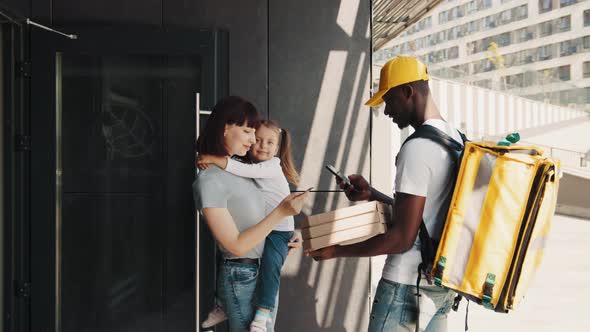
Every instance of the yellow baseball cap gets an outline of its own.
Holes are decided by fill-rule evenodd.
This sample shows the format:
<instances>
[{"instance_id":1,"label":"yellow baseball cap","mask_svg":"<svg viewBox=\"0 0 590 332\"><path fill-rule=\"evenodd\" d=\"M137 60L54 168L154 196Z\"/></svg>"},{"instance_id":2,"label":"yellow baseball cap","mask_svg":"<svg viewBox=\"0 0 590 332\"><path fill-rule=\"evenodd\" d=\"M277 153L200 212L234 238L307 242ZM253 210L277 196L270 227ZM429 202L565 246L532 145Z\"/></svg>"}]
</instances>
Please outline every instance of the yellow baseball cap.
<instances>
[{"instance_id":1,"label":"yellow baseball cap","mask_svg":"<svg viewBox=\"0 0 590 332\"><path fill-rule=\"evenodd\" d=\"M374 94L364 105L374 107L384 102L383 95L392 88L404 84L420 80L429 80L429 77L426 65L421 62L416 58L403 56L399 56L387 62L382 68L380 72L379 91Z\"/></svg>"}]
</instances>

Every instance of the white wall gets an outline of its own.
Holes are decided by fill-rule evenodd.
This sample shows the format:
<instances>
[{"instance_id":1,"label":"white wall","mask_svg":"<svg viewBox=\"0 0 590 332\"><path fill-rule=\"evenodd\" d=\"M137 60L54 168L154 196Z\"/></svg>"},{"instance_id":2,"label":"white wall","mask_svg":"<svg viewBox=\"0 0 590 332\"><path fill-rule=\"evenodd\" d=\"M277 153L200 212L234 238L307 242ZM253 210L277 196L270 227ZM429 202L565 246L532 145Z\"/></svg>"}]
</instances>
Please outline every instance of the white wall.
<instances>
[{"instance_id":1,"label":"white wall","mask_svg":"<svg viewBox=\"0 0 590 332\"><path fill-rule=\"evenodd\" d=\"M490 136L501 136L514 131L518 131L574 119L580 117L586 116L586 112L578 110L547 104L500 92L454 82L434 78L429 82L435 100L444 117L457 128L463 131L471 139L475 140Z\"/></svg>"}]
</instances>

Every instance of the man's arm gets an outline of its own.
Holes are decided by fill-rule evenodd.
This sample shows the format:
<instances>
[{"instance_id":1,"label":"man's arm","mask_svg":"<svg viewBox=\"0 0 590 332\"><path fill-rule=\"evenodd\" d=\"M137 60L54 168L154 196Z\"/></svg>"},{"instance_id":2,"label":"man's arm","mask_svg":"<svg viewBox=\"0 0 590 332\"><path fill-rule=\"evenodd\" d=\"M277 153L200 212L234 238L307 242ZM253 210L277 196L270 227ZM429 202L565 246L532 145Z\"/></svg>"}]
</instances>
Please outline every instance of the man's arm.
<instances>
[{"instance_id":1,"label":"man's arm","mask_svg":"<svg viewBox=\"0 0 590 332\"><path fill-rule=\"evenodd\" d=\"M394 199L383 193L379 191L371 186L369 189L370 190L371 196L370 200L374 200L390 205L394 205Z\"/></svg>"},{"instance_id":2,"label":"man's arm","mask_svg":"<svg viewBox=\"0 0 590 332\"><path fill-rule=\"evenodd\" d=\"M410 249L416 240L422 219L422 215L426 198L421 196L412 195L403 193L397 193L394 205L394 223L385 234L379 235L360 243L346 246L332 246L315 251L307 252L307 256L311 256L316 260L323 260L338 257L367 257L388 254L402 253Z\"/></svg>"}]
</instances>

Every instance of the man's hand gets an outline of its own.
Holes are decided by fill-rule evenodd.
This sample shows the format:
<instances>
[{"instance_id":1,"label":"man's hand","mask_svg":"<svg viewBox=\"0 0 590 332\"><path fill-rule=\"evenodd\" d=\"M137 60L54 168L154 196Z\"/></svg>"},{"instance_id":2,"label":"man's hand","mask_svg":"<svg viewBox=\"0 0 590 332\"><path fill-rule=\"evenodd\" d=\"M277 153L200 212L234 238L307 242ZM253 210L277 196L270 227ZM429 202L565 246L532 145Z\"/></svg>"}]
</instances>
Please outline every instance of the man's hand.
<instances>
[{"instance_id":1,"label":"man's hand","mask_svg":"<svg viewBox=\"0 0 590 332\"><path fill-rule=\"evenodd\" d=\"M314 251L306 250L305 255L311 257L316 261L320 261L335 258L336 256L337 246L331 246L320 249Z\"/></svg>"},{"instance_id":2,"label":"man's hand","mask_svg":"<svg viewBox=\"0 0 590 332\"><path fill-rule=\"evenodd\" d=\"M370 186L366 179L360 175L349 175L348 177L351 183L350 186L336 178L337 184L344 190L347 197L350 201L363 201L371 199L371 195Z\"/></svg>"},{"instance_id":3,"label":"man's hand","mask_svg":"<svg viewBox=\"0 0 590 332\"><path fill-rule=\"evenodd\" d=\"M294 250L300 249L302 245L302 237L300 233L296 231L295 231L293 236L290 240L288 244L289 250L288 249L288 254L292 254L290 253Z\"/></svg>"}]
</instances>

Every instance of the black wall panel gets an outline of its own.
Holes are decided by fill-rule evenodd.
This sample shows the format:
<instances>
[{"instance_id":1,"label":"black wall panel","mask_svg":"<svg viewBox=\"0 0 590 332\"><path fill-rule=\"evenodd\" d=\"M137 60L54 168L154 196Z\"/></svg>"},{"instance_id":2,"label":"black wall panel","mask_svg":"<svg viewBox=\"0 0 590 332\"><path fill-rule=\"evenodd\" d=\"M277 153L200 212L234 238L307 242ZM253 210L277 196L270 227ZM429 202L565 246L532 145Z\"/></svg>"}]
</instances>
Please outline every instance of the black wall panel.
<instances>
[{"instance_id":1,"label":"black wall panel","mask_svg":"<svg viewBox=\"0 0 590 332\"><path fill-rule=\"evenodd\" d=\"M108 24L119 23L127 25L137 24L150 25L161 25L162 0L103 0L99 1L89 0L53 0L52 13L53 22L58 23L70 22L81 23L103 22Z\"/></svg>"},{"instance_id":2,"label":"black wall panel","mask_svg":"<svg viewBox=\"0 0 590 332\"><path fill-rule=\"evenodd\" d=\"M267 109L267 41L268 37L267 26L267 1L263 0L205 0L196 1L176 0L166 0L163 7L164 23L167 26L181 25L187 27L214 29L223 29L229 32L229 73L230 94L240 95L252 101L259 111L266 115Z\"/></svg>"},{"instance_id":3,"label":"black wall panel","mask_svg":"<svg viewBox=\"0 0 590 332\"><path fill-rule=\"evenodd\" d=\"M264 115L268 110L268 91L267 87L268 65L268 14L266 0L190 0L104 0L100 1L88 0L7 0L9 8L21 9L40 23L58 26L70 24L101 25L119 24L123 27L130 25L149 25L178 26L199 29L223 29L229 32L230 56L230 94L240 95L252 101Z\"/></svg>"},{"instance_id":4,"label":"black wall panel","mask_svg":"<svg viewBox=\"0 0 590 332\"><path fill-rule=\"evenodd\" d=\"M12 13L24 16L26 16L30 15L31 5L31 4L30 0L1 0L0 3L0 7L4 8L9 9Z\"/></svg>"}]
</instances>

